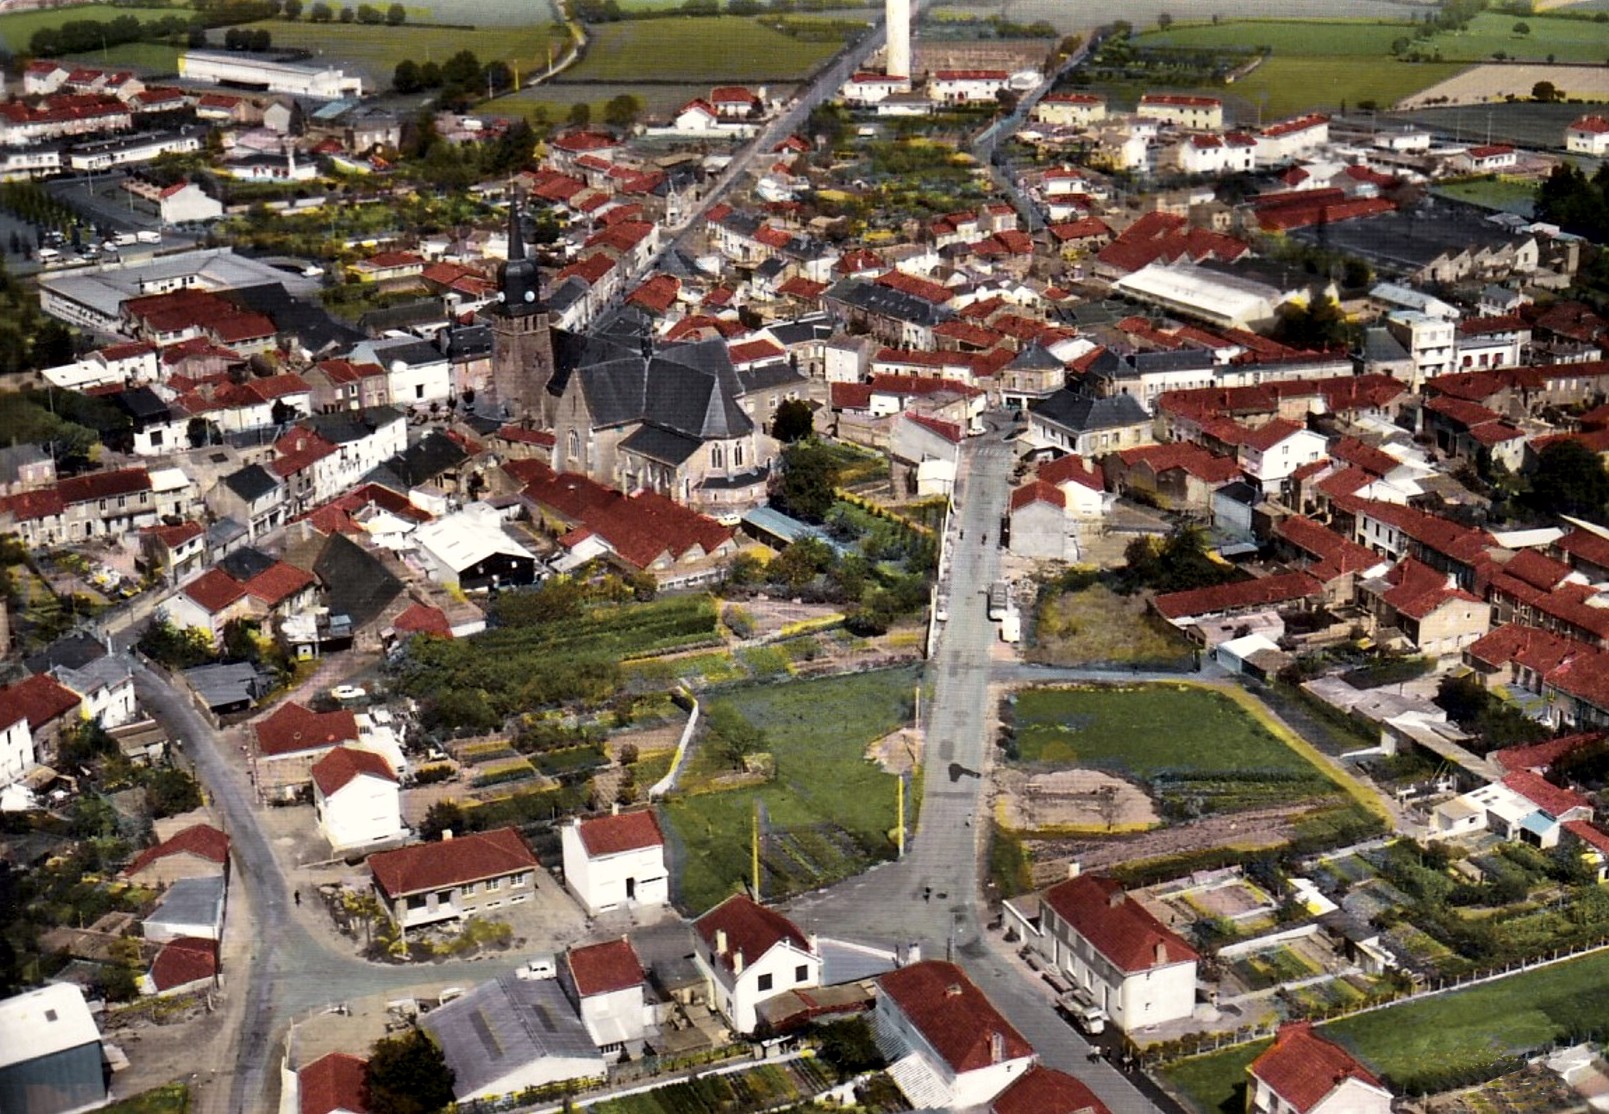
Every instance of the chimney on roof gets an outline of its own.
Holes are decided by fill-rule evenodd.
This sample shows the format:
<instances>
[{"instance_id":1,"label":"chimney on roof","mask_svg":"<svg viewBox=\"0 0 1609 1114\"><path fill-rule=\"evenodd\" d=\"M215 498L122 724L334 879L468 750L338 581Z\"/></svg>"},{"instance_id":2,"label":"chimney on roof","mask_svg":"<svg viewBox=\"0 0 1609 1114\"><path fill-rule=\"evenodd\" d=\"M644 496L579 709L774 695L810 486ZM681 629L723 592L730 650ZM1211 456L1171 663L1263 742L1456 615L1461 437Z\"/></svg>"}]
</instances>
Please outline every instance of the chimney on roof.
<instances>
[{"instance_id":1,"label":"chimney on roof","mask_svg":"<svg viewBox=\"0 0 1609 1114\"><path fill-rule=\"evenodd\" d=\"M995 1030L989 1033L990 1063L997 1064L1005 1060L1005 1044L1003 1034Z\"/></svg>"},{"instance_id":2,"label":"chimney on roof","mask_svg":"<svg viewBox=\"0 0 1609 1114\"><path fill-rule=\"evenodd\" d=\"M1114 909L1122 905L1126 897L1125 892L1121 889L1114 889L1108 898L1108 903L1109 907Z\"/></svg>"},{"instance_id":3,"label":"chimney on roof","mask_svg":"<svg viewBox=\"0 0 1609 1114\"><path fill-rule=\"evenodd\" d=\"M1158 940L1155 945L1155 963L1158 965L1165 965L1168 961L1168 951L1166 942L1162 940Z\"/></svg>"},{"instance_id":4,"label":"chimney on roof","mask_svg":"<svg viewBox=\"0 0 1609 1114\"><path fill-rule=\"evenodd\" d=\"M946 986L945 995L946 998L956 998L962 995L962 986L958 983L953 983Z\"/></svg>"},{"instance_id":5,"label":"chimney on roof","mask_svg":"<svg viewBox=\"0 0 1609 1114\"><path fill-rule=\"evenodd\" d=\"M741 975L744 969L745 963L743 952L741 948L734 951L732 962L732 968L734 975Z\"/></svg>"},{"instance_id":6,"label":"chimney on roof","mask_svg":"<svg viewBox=\"0 0 1609 1114\"><path fill-rule=\"evenodd\" d=\"M1081 873L1081 863L1077 860L1070 860L1067 864L1067 879L1073 879L1079 877Z\"/></svg>"},{"instance_id":7,"label":"chimney on roof","mask_svg":"<svg viewBox=\"0 0 1609 1114\"><path fill-rule=\"evenodd\" d=\"M442 842L448 842L452 840L454 835L453 831L450 828L442 830L441 837Z\"/></svg>"},{"instance_id":8,"label":"chimney on roof","mask_svg":"<svg viewBox=\"0 0 1609 1114\"><path fill-rule=\"evenodd\" d=\"M717 928L715 934L715 941L714 950L716 955L723 956L727 953L728 944L727 935L725 929Z\"/></svg>"},{"instance_id":9,"label":"chimney on roof","mask_svg":"<svg viewBox=\"0 0 1609 1114\"><path fill-rule=\"evenodd\" d=\"M620 805L618 801L614 801L611 806L611 815L618 815L620 811Z\"/></svg>"}]
</instances>

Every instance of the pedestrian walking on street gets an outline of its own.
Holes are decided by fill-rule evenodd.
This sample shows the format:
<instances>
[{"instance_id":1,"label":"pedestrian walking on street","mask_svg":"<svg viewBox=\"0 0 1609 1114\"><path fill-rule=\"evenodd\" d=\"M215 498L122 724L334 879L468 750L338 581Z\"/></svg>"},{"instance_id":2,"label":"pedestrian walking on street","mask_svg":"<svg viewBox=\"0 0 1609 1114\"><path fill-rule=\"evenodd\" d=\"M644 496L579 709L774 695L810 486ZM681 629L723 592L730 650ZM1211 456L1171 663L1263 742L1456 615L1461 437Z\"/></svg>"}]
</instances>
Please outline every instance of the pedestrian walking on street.
<instances>
[{"instance_id":1,"label":"pedestrian walking on street","mask_svg":"<svg viewBox=\"0 0 1609 1114\"><path fill-rule=\"evenodd\" d=\"M301 903L301 899L299 889L293 891L293 897L294 903L298 908Z\"/></svg>"}]
</instances>

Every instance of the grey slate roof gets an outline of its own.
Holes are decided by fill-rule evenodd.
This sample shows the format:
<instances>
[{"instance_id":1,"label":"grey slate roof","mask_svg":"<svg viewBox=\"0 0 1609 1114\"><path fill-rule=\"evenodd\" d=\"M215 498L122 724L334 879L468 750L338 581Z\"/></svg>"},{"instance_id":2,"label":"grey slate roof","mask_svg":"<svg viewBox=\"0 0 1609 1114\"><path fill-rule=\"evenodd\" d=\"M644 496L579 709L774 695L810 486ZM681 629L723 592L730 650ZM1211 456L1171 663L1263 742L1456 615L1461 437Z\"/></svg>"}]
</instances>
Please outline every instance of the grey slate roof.
<instances>
[{"instance_id":1,"label":"grey slate roof","mask_svg":"<svg viewBox=\"0 0 1609 1114\"><path fill-rule=\"evenodd\" d=\"M436 1040L455 1075L454 1092L458 1095L470 1095L532 1062L551 1057L574 1058L600 1058L597 1048L555 980L529 981L504 976L476 987L463 996L430 1012L419 1023Z\"/></svg>"},{"instance_id":2,"label":"grey slate roof","mask_svg":"<svg viewBox=\"0 0 1609 1114\"><path fill-rule=\"evenodd\" d=\"M824 296L827 300L840 302L856 310L875 315L926 326L935 326L950 317L949 311L926 300L895 289L851 278L841 280L828 290Z\"/></svg>"},{"instance_id":3,"label":"grey slate roof","mask_svg":"<svg viewBox=\"0 0 1609 1114\"><path fill-rule=\"evenodd\" d=\"M652 425L643 425L622 441L619 448L670 465L679 465L693 455L703 443L696 438Z\"/></svg>"},{"instance_id":4,"label":"grey slate roof","mask_svg":"<svg viewBox=\"0 0 1609 1114\"><path fill-rule=\"evenodd\" d=\"M310 415L299 423L317 432L322 436L338 445L360 440L371 435L379 428L404 417L401 412L390 406L379 406L360 411L349 411Z\"/></svg>"},{"instance_id":5,"label":"grey slate roof","mask_svg":"<svg viewBox=\"0 0 1609 1114\"><path fill-rule=\"evenodd\" d=\"M26 466L43 462L51 458L38 444L17 444L0 448L0 483L15 483L19 478L21 469Z\"/></svg>"},{"instance_id":6,"label":"grey slate roof","mask_svg":"<svg viewBox=\"0 0 1609 1114\"><path fill-rule=\"evenodd\" d=\"M767 329L777 341L787 347L812 341L824 341L830 338L836 330L832 321L826 315L814 314L792 321L775 322L768 325Z\"/></svg>"},{"instance_id":7,"label":"grey slate roof","mask_svg":"<svg viewBox=\"0 0 1609 1114\"><path fill-rule=\"evenodd\" d=\"M269 569L276 563L276 559L253 547L247 546L234 551L226 556L217 563L218 567L236 581L243 583Z\"/></svg>"},{"instance_id":8,"label":"grey slate roof","mask_svg":"<svg viewBox=\"0 0 1609 1114\"><path fill-rule=\"evenodd\" d=\"M222 481L230 490L244 500L250 502L272 493L280 486L277 478L260 465L252 464L224 477Z\"/></svg>"},{"instance_id":9,"label":"grey slate roof","mask_svg":"<svg viewBox=\"0 0 1609 1114\"><path fill-rule=\"evenodd\" d=\"M735 373L744 394L790 385L803 388L807 381L807 377L794 370L790 361L785 359L751 367Z\"/></svg>"},{"instance_id":10,"label":"grey slate roof","mask_svg":"<svg viewBox=\"0 0 1609 1114\"><path fill-rule=\"evenodd\" d=\"M1149 422L1151 418L1135 399L1125 394L1102 398L1080 396L1069 390L1064 389L1030 406L1034 414L1074 432L1085 432L1125 427Z\"/></svg>"},{"instance_id":11,"label":"grey slate roof","mask_svg":"<svg viewBox=\"0 0 1609 1114\"><path fill-rule=\"evenodd\" d=\"M1006 365L1008 369L1023 370L1060 370L1066 365L1038 343L1034 342L1024 349Z\"/></svg>"},{"instance_id":12,"label":"grey slate roof","mask_svg":"<svg viewBox=\"0 0 1609 1114\"><path fill-rule=\"evenodd\" d=\"M601 359L576 370L595 425L605 427L643 421L698 439L732 438L752 432L753 422L737 402L744 389L732 365L725 341L716 339L672 346L654 353L651 360L617 342L603 342L593 347Z\"/></svg>"},{"instance_id":13,"label":"grey slate roof","mask_svg":"<svg viewBox=\"0 0 1609 1114\"><path fill-rule=\"evenodd\" d=\"M35 654L24 659L24 666L32 674L44 673L58 667L80 669L107 655L105 645L93 636L81 631L63 636Z\"/></svg>"},{"instance_id":14,"label":"grey slate roof","mask_svg":"<svg viewBox=\"0 0 1609 1114\"><path fill-rule=\"evenodd\" d=\"M226 881L223 875L179 879L171 885L145 923L176 925L210 925L216 928L221 925Z\"/></svg>"},{"instance_id":15,"label":"grey slate roof","mask_svg":"<svg viewBox=\"0 0 1609 1114\"><path fill-rule=\"evenodd\" d=\"M460 444L439 430L432 430L418 442L385 463L408 487L430 482L443 473L462 464L470 456Z\"/></svg>"},{"instance_id":16,"label":"grey slate roof","mask_svg":"<svg viewBox=\"0 0 1609 1114\"><path fill-rule=\"evenodd\" d=\"M355 628L360 628L376 620L384 610L403 591L403 585L376 557L346 536L337 532L331 535L314 563L313 572L325 590L325 603L332 615L347 615Z\"/></svg>"},{"instance_id":17,"label":"grey slate roof","mask_svg":"<svg viewBox=\"0 0 1609 1114\"><path fill-rule=\"evenodd\" d=\"M255 701L273 688L274 679L252 662L239 662L196 667L185 671L186 682L193 688L209 708L221 708Z\"/></svg>"}]
</instances>

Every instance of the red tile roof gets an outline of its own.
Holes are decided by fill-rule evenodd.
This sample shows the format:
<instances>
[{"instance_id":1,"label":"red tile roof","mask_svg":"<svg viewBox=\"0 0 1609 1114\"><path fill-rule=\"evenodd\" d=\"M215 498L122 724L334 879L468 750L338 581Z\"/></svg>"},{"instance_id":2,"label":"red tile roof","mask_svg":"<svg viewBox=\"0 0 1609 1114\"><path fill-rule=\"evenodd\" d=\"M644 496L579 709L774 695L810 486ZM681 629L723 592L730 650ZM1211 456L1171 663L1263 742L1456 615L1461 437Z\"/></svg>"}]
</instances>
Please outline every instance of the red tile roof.
<instances>
[{"instance_id":1,"label":"red tile roof","mask_svg":"<svg viewBox=\"0 0 1609 1114\"><path fill-rule=\"evenodd\" d=\"M48 674L40 673L0 689L0 726L7 727L26 718L31 732L37 733L46 725L78 709L81 697L60 684Z\"/></svg>"},{"instance_id":2,"label":"red tile roof","mask_svg":"<svg viewBox=\"0 0 1609 1114\"><path fill-rule=\"evenodd\" d=\"M212 615L216 615L246 596L246 589L221 569L213 568L186 584L180 591Z\"/></svg>"},{"instance_id":3,"label":"red tile roof","mask_svg":"<svg viewBox=\"0 0 1609 1114\"><path fill-rule=\"evenodd\" d=\"M990 1109L992 1114L1110 1114L1109 1108L1082 1082L1066 1073L1040 1065L1036 1065L998 1095Z\"/></svg>"},{"instance_id":4,"label":"red tile roof","mask_svg":"<svg viewBox=\"0 0 1609 1114\"><path fill-rule=\"evenodd\" d=\"M419 634L447 638L453 637L450 624L444 612L437 608L416 602L409 607L394 619L392 625L393 630L400 634Z\"/></svg>"},{"instance_id":5,"label":"red tile roof","mask_svg":"<svg viewBox=\"0 0 1609 1114\"><path fill-rule=\"evenodd\" d=\"M134 859L126 869L128 875L136 874L160 859L179 854L192 855L226 867L228 862L229 838L223 831L206 824L196 824L181 830L156 846L146 850Z\"/></svg>"},{"instance_id":6,"label":"red tile roof","mask_svg":"<svg viewBox=\"0 0 1609 1114\"><path fill-rule=\"evenodd\" d=\"M746 964L753 965L774 947L786 943L803 952L814 954L810 943L796 925L780 913L760 905L741 893L730 897L694 921L694 929L713 954L717 945L717 932L725 932L726 952L715 956L715 960L731 970L734 955L741 952Z\"/></svg>"},{"instance_id":7,"label":"red tile roof","mask_svg":"<svg viewBox=\"0 0 1609 1114\"><path fill-rule=\"evenodd\" d=\"M655 274L635 289L627 299L628 303L640 306L651 313L660 314L665 313L675 302L680 292L681 282L676 276L665 274Z\"/></svg>"},{"instance_id":8,"label":"red tile roof","mask_svg":"<svg viewBox=\"0 0 1609 1114\"><path fill-rule=\"evenodd\" d=\"M1127 896L1117 880L1092 874L1084 874L1057 884L1044 893L1044 902L1102 955L1125 973L1134 973L1172 964L1195 961L1200 957L1187 942L1163 925L1140 904Z\"/></svg>"},{"instance_id":9,"label":"red tile roof","mask_svg":"<svg viewBox=\"0 0 1609 1114\"><path fill-rule=\"evenodd\" d=\"M370 776L394 783L398 780L391 766L379 755L371 751L348 746L337 746L322 757L311 767L311 777L326 799L360 776Z\"/></svg>"},{"instance_id":10,"label":"red tile roof","mask_svg":"<svg viewBox=\"0 0 1609 1114\"><path fill-rule=\"evenodd\" d=\"M1152 601L1158 612L1168 619L1178 619L1248 607L1272 606L1322 596L1322 586L1317 579L1307 573L1293 572L1261 578L1159 595Z\"/></svg>"},{"instance_id":11,"label":"red tile roof","mask_svg":"<svg viewBox=\"0 0 1609 1114\"><path fill-rule=\"evenodd\" d=\"M1585 820L1571 820L1563 823L1562 827L1579 840L1603 854L1609 854L1609 835Z\"/></svg>"},{"instance_id":12,"label":"red tile roof","mask_svg":"<svg viewBox=\"0 0 1609 1114\"><path fill-rule=\"evenodd\" d=\"M199 523L192 520L175 525L157 525L142 529L142 535L154 538L173 550L189 541L202 536L206 529Z\"/></svg>"},{"instance_id":13,"label":"red tile roof","mask_svg":"<svg viewBox=\"0 0 1609 1114\"><path fill-rule=\"evenodd\" d=\"M1297 433L1301 432L1306 428L1290 420L1277 419L1252 430L1241 439L1241 444L1261 452L1266 452Z\"/></svg>"},{"instance_id":14,"label":"red tile roof","mask_svg":"<svg viewBox=\"0 0 1609 1114\"><path fill-rule=\"evenodd\" d=\"M955 1074L987 1068L996 1063L1033 1056L1033 1048L956 964L930 959L915 963L881 976L878 982L884 995L891 1000Z\"/></svg>"},{"instance_id":15,"label":"red tile roof","mask_svg":"<svg viewBox=\"0 0 1609 1114\"><path fill-rule=\"evenodd\" d=\"M579 997L587 997L640 986L644 980L643 968L637 954L627 938L623 937L617 940L570 949L565 956Z\"/></svg>"},{"instance_id":16,"label":"red tile roof","mask_svg":"<svg viewBox=\"0 0 1609 1114\"><path fill-rule=\"evenodd\" d=\"M1066 496L1057 486L1041 480L1034 480L1014 490L1011 495L1010 508L1013 512L1023 509L1036 502L1043 502L1059 508L1066 508Z\"/></svg>"},{"instance_id":17,"label":"red tile roof","mask_svg":"<svg viewBox=\"0 0 1609 1114\"><path fill-rule=\"evenodd\" d=\"M654 810L650 808L583 820L579 824L579 836L588 856L594 858L653 847L663 847L664 841Z\"/></svg>"},{"instance_id":18,"label":"red tile roof","mask_svg":"<svg viewBox=\"0 0 1609 1114\"><path fill-rule=\"evenodd\" d=\"M1571 790L1557 786L1529 770L1519 770L1505 776L1501 782L1504 786L1528 800L1556 819L1561 819L1569 812L1580 809L1587 809L1589 817L1593 806L1587 798Z\"/></svg>"},{"instance_id":19,"label":"red tile roof","mask_svg":"<svg viewBox=\"0 0 1609 1114\"><path fill-rule=\"evenodd\" d=\"M391 898L424 891L441 889L469 882L521 872L534 871L540 863L515 828L507 827L487 832L458 836L437 842L417 844L369 856L368 863L375 880Z\"/></svg>"},{"instance_id":20,"label":"red tile roof","mask_svg":"<svg viewBox=\"0 0 1609 1114\"><path fill-rule=\"evenodd\" d=\"M1516 554L1502 567L1504 572L1542 590L1551 590L1569 577L1573 571L1568 565L1554 560L1535 550L1526 549Z\"/></svg>"},{"instance_id":21,"label":"red tile roof","mask_svg":"<svg viewBox=\"0 0 1609 1114\"><path fill-rule=\"evenodd\" d=\"M158 993L212 978L218 971L216 940L188 937L176 937L166 942L156 956L150 969L150 977Z\"/></svg>"},{"instance_id":22,"label":"red tile roof","mask_svg":"<svg viewBox=\"0 0 1609 1114\"><path fill-rule=\"evenodd\" d=\"M1338 1045L1315 1035L1311 1021L1281 1025L1274 1043L1248 1066L1248 1072L1272 1089L1299 1114L1305 1114L1316 1106L1346 1079L1352 1078L1374 1087L1383 1087L1379 1080L1349 1053Z\"/></svg>"},{"instance_id":23,"label":"red tile roof","mask_svg":"<svg viewBox=\"0 0 1609 1114\"><path fill-rule=\"evenodd\" d=\"M954 292L943 285L913 276L899 270L889 270L875 279L876 284L905 293L935 304L943 304L950 301Z\"/></svg>"},{"instance_id":24,"label":"red tile roof","mask_svg":"<svg viewBox=\"0 0 1609 1114\"><path fill-rule=\"evenodd\" d=\"M1207 483L1222 483L1230 481L1240 474L1239 465L1235 458L1216 454L1193 442L1172 442L1120 451L1117 455L1124 464L1132 467L1143 462L1157 475L1175 469L1179 469Z\"/></svg>"},{"instance_id":25,"label":"red tile roof","mask_svg":"<svg viewBox=\"0 0 1609 1114\"><path fill-rule=\"evenodd\" d=\"M289 701L253 725L260 754L271 757L324 748L355 741L360 738L354 714L345 709L319 714L293 701Z\"/></svg>"},{"instance_id":26,"label":"red tile roof","mask_svg":"<svg viewBox=\"0 0 1609 1114\"><path fill-rule=\"evenodd\" d=\"M1330 449L1330 454L1333 458L1356 466L1376 477L1383 477L1399 466L1401 462L1379 449L1353 437L1342 437Z\"/></svg>"},{"instance_id":27,"label":"red tile roof","mask_svg":"<svg viewBox=\"0 0 1609 1114\"><path fill-rule=\"evenodd\" d=\"M1533 744L1503 748L1488 755L1505 771L1529 770L1534 773L1543 774L1557 761L1588 745L1601 741L1605 737L1600 731L1564 736Z\"/></svg>"},{"instance_id":28,"label":"red tile roof","mask_svg":"<svg viewBox=\"0 0 1609 1114\"><path fill-rule=\"evenodd\" d=\"M1293 515L1280 519L1276 525L1276 532L1295 547L1317 559L1335 566L1341 572L1359 572L1380 563L1382 559L1367 548L1306 517Z\"/></svg>"},{"instance_id":29,"label":"red tile roof","mask_svg":"<svg viewBox=\"0 0 1609 1114\"><path fill-rule=\"evenodd\" d=\"M244 587L247 593L272 608L313 585L315 581L313 574L282 561L277 562L245 583Z\"/></svg>"},{"instance_id":30,"label":"red tile roof","mask_svg":"<svg viewBox=\"0 0 1609 1114\"><path fill-rule=\"evenodd\" d=\"M1386 579L1395 586L1384 592L1381 598L1398 612L1416 620L1423 620L1449 602L1481 603L1480 598L1448 584L1448 576L1412 558L1404 558L1388 572Z\"/></svg>"},{"instance_id":31,"label":"red tile roof","mask_svg":"<svg viewBox=\"0 0 1609 1114\"><path fill-rule=\"evenodd\" d=\"M937 435L953 444L959 444L964 438L964 431L961 424L918 413L907 412L900 415L903 419L915 424Z\"/></svg>"},{"instance_id":32,"label":"red tile roof","mask_svg":"<svg viewBox=\"0 0 1609 1114\"><path fill-rule=\"evenodd\" d=\"M832 382L830 386L830 405L835 410L864 410L870 407L873 390L871 384L862 382Z\"/></svg>"},{"instance_id":33,"label":"red tile roof","mask_svg":"<svg viewBox=\"0 0 1609 1114\"><path fill-rule=\"evenodd\" d=\"M369 1109L365 1101L367 1060L344 1053L334 1051L308 1064L298 1071L299 1099L299 1114L331 1114L338 1111L366 1114Z\"/></svg>"},{"instance_id":34,"label":"red tile roof","mask_svg":"<svg viewBox=\"0 0 1609 1114\"><path fill-rule=\"evenodd\" d=\"M1555 544L1557 548L1585 563L1602 568L1609 568L1609 538L1578 528L1560 538Z\"/></svg>"},{"instance_id":35,"label":"red tile roof","mask_svg":"<svg viewBox=\"0 0 1609 1114\"><path fill-rule=\"evenodd\" d=\"M1038 480L1060 487L1067 483L1077 483L1098 492L1105 492L1103 473L1093 463L1074 453L1040 465L1037 475Z\"/></svg>"}]
</instances>

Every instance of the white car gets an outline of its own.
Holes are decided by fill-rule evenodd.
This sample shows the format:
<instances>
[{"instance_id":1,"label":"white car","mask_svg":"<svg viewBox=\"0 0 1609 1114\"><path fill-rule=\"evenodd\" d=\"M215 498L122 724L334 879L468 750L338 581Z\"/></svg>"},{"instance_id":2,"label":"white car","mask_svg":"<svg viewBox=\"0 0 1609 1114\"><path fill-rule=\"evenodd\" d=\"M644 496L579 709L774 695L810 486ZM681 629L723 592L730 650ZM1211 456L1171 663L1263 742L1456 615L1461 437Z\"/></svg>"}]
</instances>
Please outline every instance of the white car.
<instances>
[{"instance_id":1,"label":"white car","mask_svg":"<svg viewBox=\"0 0 1609 1114\"><path fill-rule=\"evenodd\" d=\"M516 970L516 977L521 980L532 981L542 981L556 978L557 970L555 955L543 954L532 958Z\"/></svg>"},{"instance_id":2,"label":"white car","mask_svg":"<svg viewBox=\"0 0 1609 1114\"><path fill-rule=\"evenodd\" d=\"M344 684L331 688L331 696L339 701L355 701L365 698L367 694L365 689L358 686Z\"/></svg>"}]
</instances>

